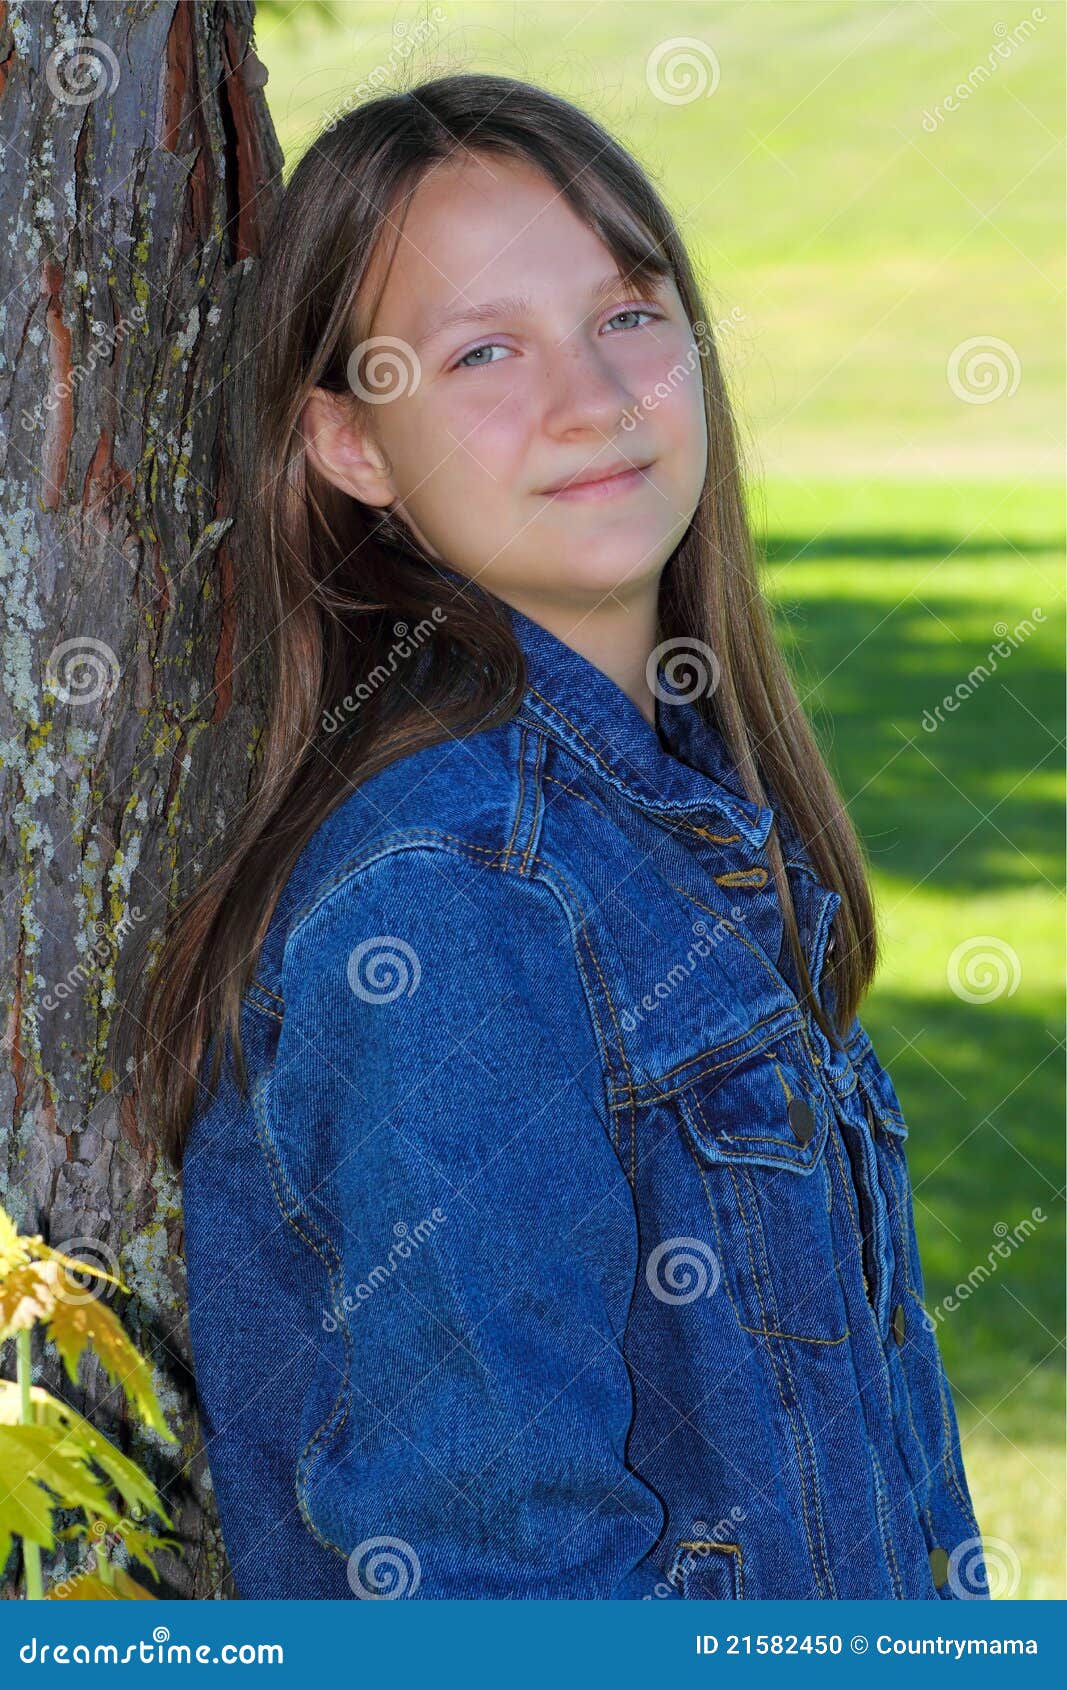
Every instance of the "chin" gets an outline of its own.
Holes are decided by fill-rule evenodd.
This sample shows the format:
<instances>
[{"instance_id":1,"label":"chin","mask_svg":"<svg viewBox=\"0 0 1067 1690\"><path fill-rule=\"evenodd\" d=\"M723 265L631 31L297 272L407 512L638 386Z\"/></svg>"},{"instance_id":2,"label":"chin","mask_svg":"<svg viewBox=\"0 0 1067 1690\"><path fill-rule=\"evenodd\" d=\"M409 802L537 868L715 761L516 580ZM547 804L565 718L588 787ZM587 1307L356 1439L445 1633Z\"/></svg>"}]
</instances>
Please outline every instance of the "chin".
<instances>
[{"instance_id":1,"label":"chin","mask_svg":"<svg viewBox=\"0 0 1067 1690\"><path fill-rule=\"evenodd\" d=\"M565 585L570 592L607 593L614 591L621 596L637 591L660 576L668 553L658 544L635 550L632 536L623 556L617 548L612 548L601 557L596 556L595 546L590 545L574 558L573 567L566 572Z\"/></svg>"}]
</instances>

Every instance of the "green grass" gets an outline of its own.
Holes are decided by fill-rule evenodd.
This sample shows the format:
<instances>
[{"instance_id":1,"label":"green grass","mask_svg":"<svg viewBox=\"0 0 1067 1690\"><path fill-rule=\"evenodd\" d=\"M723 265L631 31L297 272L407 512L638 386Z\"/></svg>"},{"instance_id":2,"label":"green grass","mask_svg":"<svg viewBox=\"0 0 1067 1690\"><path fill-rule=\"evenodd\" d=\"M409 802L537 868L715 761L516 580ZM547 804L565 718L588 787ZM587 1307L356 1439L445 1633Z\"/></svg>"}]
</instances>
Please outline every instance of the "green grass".
<instances>
[{"instance_id":1,"label":"green grass","mask_svg":"<svg viewBox=\"0 0 1067 1690\"><path fill-rule=\"evenodd\" d=\"M400 87L446 70L483 69L544 83L592 112L638 156L675 213L705 289L710 320L740 313L721 343L785 636L819 735L869 853L885 960L862 1015L905 1106L928 1306L935 1307L1036 1204L1049 1218L939 1327L979 1520L989 1543L1005 1542L1022 1567L1018 1596L1063 1597L1062 994L1062 499L1054 485L1062 461L1064 236L1061 187L1064 13L1060 6L931 134L921 121L1031 10L980 1L783 0L748 3L454 4L413 60L395 55L395 24L417 25L433 10L399 0L279 5L260 11L257 47L271 74L267 93L290 169L321 120L379 68ZM672 36L696 36L715 52L721 76L714 95L674 107L652 97L644 76L649 52ZM1017 362L1018 387L987 404L954 393L946 372L953 350L974 337L995 337ZM950 989L946 967L956 946L982 935L1019 960L1015 991L970 1004ZM1013 628L1038 607L1046 616L933 733L922 720L991 651L999 622Z\"/></svg>"},{"instance_id":2,"label":"green grass","mask_svg":"<svg viewBox=\"0 0 1067 1690\"><path fill-rule=\"evenodd\" d=\"M904 1105L928 1308L935 1309L1026 1218L1033 1229L939 1321L939 1338L954 1391L980 1523L986 1536L1010 1544L1022 1567L1019 1596L1064 1596L1063 1327L1062 653L1063 500L1056 492L980 483L945 488L925 483L773 483L760 507L772 591L801 691L869 854L884 949L884 964L861 1014ZM953 950L972 938L1004 962L1007 989L980 1002L966 1002L948 983ZM931 733L922 717L988 656L1000 621L1020 630L1019 642Z\"/></svg>"},{"instance_id":3,"label":"green grass","mask_svg":"<svg viewBox=\"0 0 1067 1690\"><path fill-rule=\"evenodd\" d=\"M1063 251L1062 177L1064 10L1058 6L931 135L922 118L994 50L998 23L1014 30L1031 8L1005 11L998 0L759 0L659 4L656 0L532 0L528 5L450 3L443 24L414 35L434 9L402 0L334 0L291 8L283 1L260 15L256 46L270 72L268 98L290 170L327 113L357 102L360 83L406 86L445 71L486 70L544 84L588 110L636 154L672 210L694 259L713 323L737 308L743 314L725 337L724 353L757 469L775 473L1055 475L1060 461ZM964 403L951 390L945 372L952 349L979 335L1007 342L1020 363L1018 390L987 404ZM715 92L682 105L664 104L647 86L645 66L656 46L677 36L694 36L714 53L720 71ZM394 30L405 24L419 45L405 56Z\"/></svg>"}]
</instances>

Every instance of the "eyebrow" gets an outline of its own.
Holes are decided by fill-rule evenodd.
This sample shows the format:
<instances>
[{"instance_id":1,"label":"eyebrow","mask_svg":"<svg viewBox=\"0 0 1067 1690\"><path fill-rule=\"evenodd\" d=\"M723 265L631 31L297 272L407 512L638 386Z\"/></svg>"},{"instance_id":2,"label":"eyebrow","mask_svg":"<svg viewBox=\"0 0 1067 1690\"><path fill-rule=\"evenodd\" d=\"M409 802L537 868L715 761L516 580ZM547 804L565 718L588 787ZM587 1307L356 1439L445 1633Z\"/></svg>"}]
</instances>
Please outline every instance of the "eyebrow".
<instances>
[{"instance_id":1,"label":"eyebrow","mask_svg":"<svg viewBox=\"0 0 1067 1690\"><path fill-rule=\"evenodd\" d=\"M461 306L436 318L415 343L419 348L448 329L461 324L495 321L508 317L518 317L529 311L532 303L528 295L511 295L469 306ZM616 270L602 277L591 289L587 297L592 305L609 294L627 285L627 279ZM656 291L664 284L666 276L655 277L653 287ZM640 292L640 284L634 283L635 291Z\"/></svg>"}]
</instances>

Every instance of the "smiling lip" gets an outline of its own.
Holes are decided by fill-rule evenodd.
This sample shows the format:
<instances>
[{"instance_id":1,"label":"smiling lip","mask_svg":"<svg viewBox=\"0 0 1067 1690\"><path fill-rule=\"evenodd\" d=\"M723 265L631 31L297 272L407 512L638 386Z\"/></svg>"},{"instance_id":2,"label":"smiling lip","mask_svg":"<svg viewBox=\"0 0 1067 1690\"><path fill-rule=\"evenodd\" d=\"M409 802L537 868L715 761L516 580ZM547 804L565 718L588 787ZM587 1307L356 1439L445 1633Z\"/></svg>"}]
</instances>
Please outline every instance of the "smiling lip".
<instances>
[{"instance_id":1,"label":"smiling lip","mask_svg":"<svg viewBox=\"0 0 1067 1690\"><path fill-rule=\"evenodd\" d=\"M586 478L577 478L558 487L544 490L546 496L571 500L609 498L641 485L646 470L651 467L651 463L639 466L625 466Z\"/></svg>"}]
</instances>

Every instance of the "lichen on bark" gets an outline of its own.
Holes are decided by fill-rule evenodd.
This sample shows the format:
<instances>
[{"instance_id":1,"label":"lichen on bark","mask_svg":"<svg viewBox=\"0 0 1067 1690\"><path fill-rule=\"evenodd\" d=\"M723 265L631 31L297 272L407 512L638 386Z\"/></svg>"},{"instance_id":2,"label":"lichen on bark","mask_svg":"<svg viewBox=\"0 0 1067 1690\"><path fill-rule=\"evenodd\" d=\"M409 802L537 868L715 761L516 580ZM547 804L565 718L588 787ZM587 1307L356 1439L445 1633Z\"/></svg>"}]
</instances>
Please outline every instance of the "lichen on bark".
<instances>
[{"instance_id":1,"label":"lichen on bark","mask_svg":"<svg viewBox=\"0 0 1067 1690\"><path fill-rule=\"evenodd\" d=\"M155 1366L157 1388L180 1450L128 1425L100 1369L87 1368L79 1407L148 1468L194 1550L162 1562L170 1596L231 1595L194 1405L182 1262L180 1190L121 1104L109 1049L129 941L190 884L189 867L247 793L256 725L246 693L246 659L259 639L254 607L233 604L224 487L223 379L236 313L281 181L281 158L262 91L262 68L251 50L253 6L13 4L0 6L0 409L0 835L4 1061L0 1066L0 1184L17 1224L54 1242L93 1240L117 1262L132 1294L120 1317ZM40 1356L39 1381L63 1394L60 1369Z\"/></svg>"}]
</instances>

